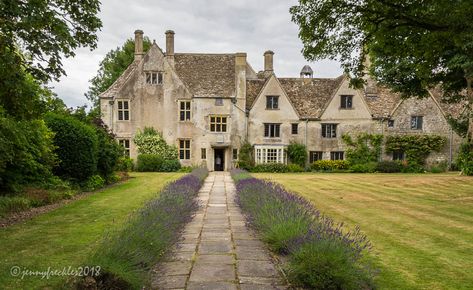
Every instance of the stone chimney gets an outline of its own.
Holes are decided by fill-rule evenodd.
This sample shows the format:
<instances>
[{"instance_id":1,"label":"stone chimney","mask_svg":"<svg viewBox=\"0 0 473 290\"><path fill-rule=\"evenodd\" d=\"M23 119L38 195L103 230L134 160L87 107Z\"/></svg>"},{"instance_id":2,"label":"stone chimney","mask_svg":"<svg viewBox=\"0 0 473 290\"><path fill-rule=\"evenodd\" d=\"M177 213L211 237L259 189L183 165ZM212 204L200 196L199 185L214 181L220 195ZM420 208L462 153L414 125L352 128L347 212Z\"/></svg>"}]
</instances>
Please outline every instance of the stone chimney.
<instances>
[{"instance_id":1,"label":"stone chimney","mask_svg":"<svg viewBox=\"0 0 473 290\"><path fill-rule=\"evenodd\" d=\"M273 73L273 58L274 52L270 50L269 50L264 53L264 75L267 77Z\"/></svg>"},{"instance_id":2,"label":"stone chimney","mask_svg":"<svg viewBox=\"0 0 473 290\"><path fill-rule=\"evenodd\" d=\"M141 30L137 30L134 32L135 36L135 52L134 57L135 55L135 61L140 60L141 60L144 54L143 49L143 31Z\"/></svg>"},{"instance_id":3,"label":"stone chimney","mask_svg":"<svg viewBox=\"0 0 473 290\"><path fill-rule=\"evenodd\" d=\"M166 38L166 57L171 65L174 66L174 36L175 32L172 30L168 30L165 32Z\"/></svg>"},{"instance_id":4,"label":"stone chimney","mask_svg":"<svg viewBox=\"0 0 473 290\"><path fill-rule=\"evenodd\" d=\"M243 52L239 52L235 54L235 64L236 86L236 98L241 99L246 99L246 76L247 58L247 54Z\"/></svg>"}]
</instances>

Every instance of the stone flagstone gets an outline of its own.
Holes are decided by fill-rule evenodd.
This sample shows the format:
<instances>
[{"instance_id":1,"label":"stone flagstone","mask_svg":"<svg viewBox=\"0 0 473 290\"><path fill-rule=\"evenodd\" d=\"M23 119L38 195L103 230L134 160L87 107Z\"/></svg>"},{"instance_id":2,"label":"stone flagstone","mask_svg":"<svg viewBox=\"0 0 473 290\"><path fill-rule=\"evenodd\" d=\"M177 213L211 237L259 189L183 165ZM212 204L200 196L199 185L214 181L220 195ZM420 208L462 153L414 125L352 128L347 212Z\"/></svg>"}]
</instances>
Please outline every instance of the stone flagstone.
<instances>
[{"instance_id":1,"label":"stone flagstone","mask_svg":"<svg viewBox=\"0 0 473 290\"><path fill-rule=\"evenodd\" d=\"M185 228L180 241L164 261L156 266L152 271L152 289L217 289L221 290L230 289L287 289L285 283L276 267L272 262L271 258L264 245L251 230L246 227L242 213L234 201L235 195L235 186L229 172L211 172L207 178L199 193L198 198L201 206L194 218Z\"/></svg>"}]
</instances>

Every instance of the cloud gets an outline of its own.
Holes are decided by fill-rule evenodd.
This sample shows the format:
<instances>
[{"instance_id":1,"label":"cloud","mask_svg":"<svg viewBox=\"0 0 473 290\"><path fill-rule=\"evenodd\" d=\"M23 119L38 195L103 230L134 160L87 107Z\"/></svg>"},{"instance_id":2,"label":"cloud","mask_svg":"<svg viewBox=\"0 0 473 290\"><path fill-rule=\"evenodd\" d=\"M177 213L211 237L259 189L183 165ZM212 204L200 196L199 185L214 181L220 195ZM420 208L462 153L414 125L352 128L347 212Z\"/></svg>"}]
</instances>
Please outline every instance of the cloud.
<instances>
[{"instance_id":1,"label":"cloud","mask_svg":"<svg viewBox=\"0 0 473 290\"><path fill-rule=\"evenodd\" d=\"M337 77L343 72L337 62L327 60L311 63L305 60L301 54L302 44L298 38L298 26L291 22L289 8L298 2L294 0L286 1L264 0L204 0L200 1L186 0L167 1L163 0L126 0L116 1L103 1L100 16L104 25L98 36L98 46L96 50L80 49L76 51L76 57L64 60L64 67L67 73L58 83L53 83L54 90L68 105L73 107L88 103L84 95L89 86L89 81L96 73L100 62L110 50L122 45L127 38L132 38L135 29L142 29L149 38L156 41L161 48L165 48L164 32L169 29L175 30L175 52L209 52L220 53L247 52L248 60L256 71L263 69L263 52L269 49L275 51L274 60L275 73L281 77L297 77L303 65L310 64L316 77Z\"/></svg>"}]
</instances>

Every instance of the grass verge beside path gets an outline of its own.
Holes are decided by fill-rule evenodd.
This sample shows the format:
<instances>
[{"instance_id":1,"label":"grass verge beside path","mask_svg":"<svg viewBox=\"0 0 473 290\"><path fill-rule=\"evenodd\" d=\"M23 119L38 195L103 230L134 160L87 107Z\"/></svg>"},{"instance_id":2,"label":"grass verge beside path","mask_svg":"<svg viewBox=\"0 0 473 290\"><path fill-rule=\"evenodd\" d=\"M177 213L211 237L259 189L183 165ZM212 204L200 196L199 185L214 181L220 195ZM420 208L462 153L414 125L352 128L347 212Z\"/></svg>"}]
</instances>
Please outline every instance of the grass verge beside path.
<instances>
[{"instance_id":1,"label":"grass verge beside path","mask_svg":"<svg viewBox=\"0 0 473 290\"><path fill-rule=\"evenodd\" d=\"M23 224L18 224L0 230L0 284L2 289L35 289L49 287L55 287L69 277L53 277L46 279L37 276L13 277L10 273L11 267L15 266L34 271L47 271L49 266L52 270L70 266L72 267L85 266L84 262L88 255L94 250L105 231L122 224L130 213L143 206L144 202L154 197L165 184L184 175L180 173L131 173L131 178L126 182L97 193L35 218Z\"/></svg>"},{"instance_id":2,"label":"grass verge beside path","mask_svg":"<svg viewBox=\"0 0 473 290\"><path fill-rule=\"evenodd\" d=\"M473 280L473 178L448 174L311 174L253 174L255 177L269 179L279 182L289 190L296 192L313 202L317 208L337 221L346 223L350 226L358 225L373 244L373 253L380 270L377 280L380 289L471 289Z\"/></svg>"}]
</instances>

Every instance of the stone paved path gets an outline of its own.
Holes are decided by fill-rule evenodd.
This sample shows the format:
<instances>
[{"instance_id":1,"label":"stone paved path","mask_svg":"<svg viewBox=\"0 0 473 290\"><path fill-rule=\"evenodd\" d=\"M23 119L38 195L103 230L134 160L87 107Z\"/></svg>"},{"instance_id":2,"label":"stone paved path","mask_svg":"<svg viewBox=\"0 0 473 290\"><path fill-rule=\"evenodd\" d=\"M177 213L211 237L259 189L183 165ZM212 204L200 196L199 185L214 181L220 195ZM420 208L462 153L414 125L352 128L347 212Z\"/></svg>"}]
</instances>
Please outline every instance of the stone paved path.
<instances>
[{"instance_id":1,"label":"stone paved path","mask_svg":"<svg viewBox=\"0 0 473 290\"><path fill-rule=\"evenodd\" d=\"M228 172L213 173L209 175L199 193L199 199L202 206L192 221L186 227L181 241L172 251L172 255L154 269L152 275L152 289L216 289L220 290L231 289L288 289L284 286L284 281L277 270L263 244L245 225L241 211L234 201L235 195L235 186Z\"/></svg>"}]
</instances>

